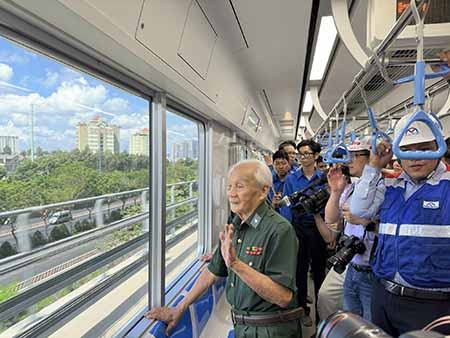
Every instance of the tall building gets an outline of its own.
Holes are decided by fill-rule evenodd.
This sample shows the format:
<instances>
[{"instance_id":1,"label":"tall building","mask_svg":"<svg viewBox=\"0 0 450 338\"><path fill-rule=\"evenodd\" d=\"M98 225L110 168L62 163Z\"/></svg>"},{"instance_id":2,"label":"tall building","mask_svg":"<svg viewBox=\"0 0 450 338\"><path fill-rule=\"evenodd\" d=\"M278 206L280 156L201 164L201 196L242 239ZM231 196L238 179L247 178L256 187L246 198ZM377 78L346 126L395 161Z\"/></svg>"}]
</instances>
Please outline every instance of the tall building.
<instances>
[{"instance_id":1,"label":"tall building","mask_svg":"<svg viewBox=\"0 0 450 338\"><path fill-rule=\"evenodd\" d=\"M18 144L18 137L16 136L0 136L0 154L15 154L19 153Z\"/></svg>"},{"instance_id":2,"label":"tall building","mask_svg":"<svg viewBox=\"0 0 450 338\"><path fill-rule=\"evenodd\" d=\"M149 156L149 129L147 128L142 129L142 130L135 133L130 137L129 150L130 154L136 155L140 155Z\"/></svg>"},{"instance_id":3,"label":"tall building","mask_svg":"<svg viewBox=\"0 0 450 338\"><path fill-rule=\"evenodd\" d=\"M194 159L198 159L199 155L199 143L198 139L193 139L192 141L191 139L192 154L191 158Z\"/></svg>"},{"instance_id":4,"label":"tall building","mask_svg":"<svg viewBox=\"0 0 450 338\"><path fill-rule=\"evenodd\" d=\"M198 159L198 141L199 140L196 139L192 140L186 140L179 143L176 143L172 144L171 153L171 159L172 161L176 161L179 159L188 159L186 158L194 159Z\"/></svg>"},{"instance_id":5,"label":"tall building","mask_svg":"<svg viewBox=\"0 0 450 338\"><path fill-rule=\"evenodd\" d=\"M120 145L119 141L120 137L120 128L117 126L108 124L101 117L97 116L87 123L79 123L77 127L77 138L78 148L81 152L87 148L94 153L100 152L105 153L103 152L120 153Z\"/></svg>"}]
</instances>

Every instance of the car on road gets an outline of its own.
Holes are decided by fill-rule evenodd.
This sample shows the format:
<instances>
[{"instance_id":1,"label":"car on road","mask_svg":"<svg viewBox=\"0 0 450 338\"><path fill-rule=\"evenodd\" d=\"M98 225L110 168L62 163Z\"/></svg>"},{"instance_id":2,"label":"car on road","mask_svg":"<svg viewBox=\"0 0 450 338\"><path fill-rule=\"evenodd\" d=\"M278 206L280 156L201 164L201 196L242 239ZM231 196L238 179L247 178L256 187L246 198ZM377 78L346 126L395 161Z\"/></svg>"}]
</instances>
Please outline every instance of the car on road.
<instances>
[{"instance_id":1,"label":"car on road","mask_svg":"<svg viewBox=\"0 0 450 338\"><path fill-rule=\"evenodd\" d=\"M58 211L52 214L49 219L49 224L56 224L65 222L69 221L73 219L72 214L70 210L60 210L62 211Z\"/></svg>"}]
</instances>

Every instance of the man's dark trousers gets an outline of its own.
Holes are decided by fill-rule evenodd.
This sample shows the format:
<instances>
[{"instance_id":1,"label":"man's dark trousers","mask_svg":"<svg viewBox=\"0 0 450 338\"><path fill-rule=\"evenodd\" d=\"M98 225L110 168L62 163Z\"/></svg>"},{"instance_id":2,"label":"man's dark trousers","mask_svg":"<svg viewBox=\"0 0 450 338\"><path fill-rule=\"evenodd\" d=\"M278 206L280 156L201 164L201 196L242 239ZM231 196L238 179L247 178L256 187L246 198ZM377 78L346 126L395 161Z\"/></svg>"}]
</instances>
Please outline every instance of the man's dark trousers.
<instances>
[{"instance_id":1,"label":"man's dark trousers","mask_svg":"<svg viewBox=\"0 0 450 338\"><path fill-rule=\"evenodd\" d=\"M391 336L396 337L406 332L423 329L427 324L440 317L450 314L450 300L427 300L395 295L388 292L380 282L375 277L374 286L374 291L372 299L372 320L374 324L378 326ZM435 330L447 335L450 334L450 325L445 325Z\"/></svg>"},{"instance_id":2,"label":"man's dark trousers","mask_svg":"<svg viewBox=\"0 0 450 338\"><path fill-rule=\"evenodd\" d=\"M317 310L317 298L318 292L325 278L326 260L327 262L326 244L317 229L315 222L311 224L304 224L299 226L295 226L296 233L299 241L299 248L297 266L297 272L296 276L297 282L297 287L298 305L304 308L306 313L309 314L309 308L307 307L308 281L308 274L310 263L311 265L313 277L316 309L316 324L319 320Z\"/></svg>"}]
</instances>

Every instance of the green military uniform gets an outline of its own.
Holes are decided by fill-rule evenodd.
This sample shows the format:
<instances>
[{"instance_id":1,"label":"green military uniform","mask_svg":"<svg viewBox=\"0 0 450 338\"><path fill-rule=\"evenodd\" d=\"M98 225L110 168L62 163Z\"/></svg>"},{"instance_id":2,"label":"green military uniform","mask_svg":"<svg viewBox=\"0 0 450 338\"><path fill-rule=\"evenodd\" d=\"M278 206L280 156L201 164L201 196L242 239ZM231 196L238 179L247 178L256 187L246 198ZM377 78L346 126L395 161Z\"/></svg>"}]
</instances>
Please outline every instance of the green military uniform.
<instances>
[{"instance_id":1,"label":"green military uniform","mask_svg":"<svg viewBox=\"0 0 450 338\"><path fill-rule=\"evenodd\" d=\"M296 293L296 264L298 248L298 242L293 228L288 221L273 210L267 203L263 202L246 222L234 228L233 245L240 260L259 272L269 277L277 283L291 290ZM227 277L226 293L227 299L233 310L239 314L245 315L274 313L296 308L296 299L295 294L288 308L284 309L263 299L240 279L234 272L226 267L219 247L215 252L207 269L216 276ZM253 337L301 337L301 328L299 319L294 321L263 326L257 326L235 325L235 337L239 338L244 337L248 338Z\"/></svg>"}]
</instances>

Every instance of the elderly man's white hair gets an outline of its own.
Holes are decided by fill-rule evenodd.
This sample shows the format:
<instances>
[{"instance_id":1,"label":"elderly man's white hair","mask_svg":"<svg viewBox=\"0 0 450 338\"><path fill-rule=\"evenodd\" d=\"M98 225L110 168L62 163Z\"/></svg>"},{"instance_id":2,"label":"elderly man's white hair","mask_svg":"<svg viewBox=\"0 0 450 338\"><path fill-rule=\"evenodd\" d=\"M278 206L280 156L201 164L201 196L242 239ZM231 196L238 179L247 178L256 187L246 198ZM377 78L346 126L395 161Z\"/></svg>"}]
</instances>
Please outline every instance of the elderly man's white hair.
<instances>
[{"instance_id":1,"label":"elderly man's white hair","mask_svg":"<svg viewBox=\"0 0 450 338\"><path fill-rule=\"evenodd\" d=\"M251 159L249 160L242 160L235 164L230 168L229 173L230 173L235 169L240 166L245 165L254 165L255 169L253 173L254 178L257 184L261 189L265 186L271 187L273 183L272 178L272 174L270 170L266 164L258 160Z\"/></svg>"}]
</instances>

